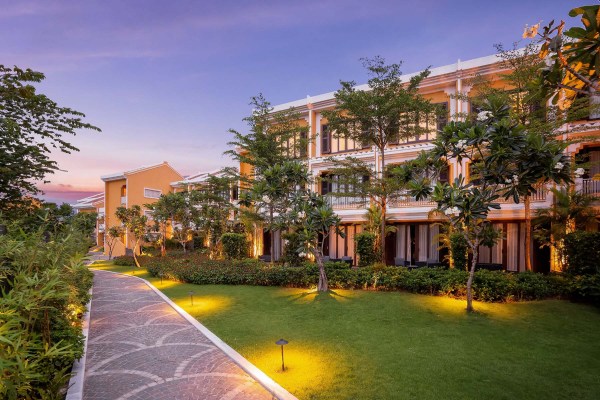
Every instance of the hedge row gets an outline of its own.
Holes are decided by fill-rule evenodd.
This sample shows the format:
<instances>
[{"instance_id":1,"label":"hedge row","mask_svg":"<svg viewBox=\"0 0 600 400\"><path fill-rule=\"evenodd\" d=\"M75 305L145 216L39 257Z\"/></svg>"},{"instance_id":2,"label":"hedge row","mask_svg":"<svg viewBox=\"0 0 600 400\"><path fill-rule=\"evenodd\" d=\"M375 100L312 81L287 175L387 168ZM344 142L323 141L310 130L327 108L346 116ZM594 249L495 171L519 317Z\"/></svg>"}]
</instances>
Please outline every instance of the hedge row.
<instances>
[{"instance_id":1,"label":"hedge row","mask_svg":"<svg viewBox=\"0 0 600 400\"><path fill-rule=\"evenodd\" d=\"M168 258L142 257L141 262L154 277L163 273L163 277L189 283L205 284L249 285L294 287L307 288L316 286L318 279L318 270L315 264L307 263L300 267L271 266L253 259L225 261L210 260L192 256L190 257ZM377 268L369 267L354 269L348 268L346 263L327 263L326 268L330 289L357 289L391 291L398 290L435 295L443 295L460 298L465 297L467 276L465 271L454 269L422 268L411 271L402 267L387 267ZM566 295L570 292L570 282L566 277L555 275L545 275L533 273L521 273L517 274L494 271L481 270L476 273L473 287L475 300L497 302L523 300L535 300Z\"/></svg>"}]
</instances>

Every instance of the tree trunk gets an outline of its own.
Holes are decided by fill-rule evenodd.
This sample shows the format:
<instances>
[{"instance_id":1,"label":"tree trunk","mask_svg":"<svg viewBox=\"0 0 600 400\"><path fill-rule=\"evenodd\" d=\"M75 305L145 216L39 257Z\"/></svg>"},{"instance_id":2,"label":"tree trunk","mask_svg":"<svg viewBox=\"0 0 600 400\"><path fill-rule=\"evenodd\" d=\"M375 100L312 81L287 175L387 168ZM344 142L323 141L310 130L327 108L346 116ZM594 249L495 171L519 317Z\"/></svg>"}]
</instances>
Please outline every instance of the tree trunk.
<instances>
[{"instance_id":1,"label":"tree trunk","mask_svg":"<svg viewBox=\"0 0 600 400\"><path fill-rule=\"evenodd\" d=\"M137 259L136 254L136 249L138 246L139 240L138 238L135 242L133 250L133 254L134 262L137 268L141 268L141 267Z\"/></svg>"},{"instance_id":2,"label":"tree trunk","mask_svg":"<svg viewBox=\"0 0 600 400\"><path fill-rule=\"evenodd\" d=\"M319 269L319 275L318 288L317 288L319 292L327 292L328 290L328 282L325 270L323 261L323 257L321 255L317 255L317 262Z\"/></svg>"},{"instance_id":3,"label":"tree trunk","mask_svg":"<svg viewBox=\"0 0 600 400\"><path fill-rule=\"evenodd\" d=\"M161 250L161 256L164 257L166 256L166 222L162 230Z\"/></svg>"},{"instance_id":4,"label":"tree trunk","mask_svg":"<svg viewBox=\"0 0 600 400\"><path fill-rule=\"evenodd\" d=\"M385 147L380 147L381 159L381 176L382 192L384 193L381 197L381 216L382 220L381 223L380 236L381 234L380 243L380 253L381 262L385 263L385 258L386 242L385 238L386 234L386 225L387 203L387 197L385 194L385 184L384 180L385 176Z\"/></svg>"},{"instance_id":5,"label":"tree trunk","mask_svg":"<svg viewBox=\"0 0 600 400\"><path fill-rule=\"evenodd\" d=\"M272 267L274 264L274 233L272 229L269 231L271 232L270 237L270 263ZM273 225L274 216L273 218L274 211L273 208L270 204L270 220L271 228Z\"/></svg>"},{"instance_id":6,"label":"tree trunk","mask_svg":"<svg viewBox=\"0 0 600 400\"><path fill-rule=\"evenodd\" d=\"M467 283L467 309L466 307L467 312L473 312L474 310L472 302L473 302L472 284L473 284L475 270L477 262L478 256L478 244L472 247L472 252L473 258L471 264L471 266Z\"/></svg>"},{"instance_id":7,"label":"tree trunk","mask_svg":"<svg viewBox=\"0 0 600 400\"><path fill-rule=\"evenodd\" d=\"M530 195L526 195L524 200L525 216L526 229L525 244L525 253L526 271L532 271L531 258L531 202Z\"/></svg>"}]
</instances>

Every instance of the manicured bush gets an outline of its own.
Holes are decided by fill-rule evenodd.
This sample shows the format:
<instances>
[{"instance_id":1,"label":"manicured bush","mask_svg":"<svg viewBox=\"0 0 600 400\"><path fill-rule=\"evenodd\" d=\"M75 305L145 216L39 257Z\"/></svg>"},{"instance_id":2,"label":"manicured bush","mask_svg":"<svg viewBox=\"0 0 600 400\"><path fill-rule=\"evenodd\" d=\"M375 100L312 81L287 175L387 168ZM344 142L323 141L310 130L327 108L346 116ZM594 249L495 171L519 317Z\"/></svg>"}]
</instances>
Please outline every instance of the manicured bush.
<instances>
[{"instance_id":1,"label":"manicured bush","mask_svg":"<svg viewBox=\"0 0 600 400\"><path fill-rule=\"evenodd\" d=\"M133 257L134 256L120 256L114 258L114 264L120 266L135 266L135 261Z\"/></svg>"},{"instance_id":2,"label":"manicured bush","mask_svg":"<svg viewBox=\"0 0 600 400\"><path fill-rule=\"evenodd\" d=\"M278 264L272 266L254 259L224 261L203 259L196 256L186 257L142 258L142 262L153 276L163 273L165 277L185 282L199 284L219 284L297 287L306 288L316 286L318 279L318 269L315 264L306 262L299 267L289 267ZM432 295L443 295L460 298L465 298L466 291L467 272L459 269L421 268L412 271L402 267L389 267L385 266L358 268L349 268L345 262L329 262L325 264L330 288L380 290L399 290ZM518 300L532 300L558 296L566 293L564 280L554 276L531 273L517 274L496 271L476 270L474 285L474 296L476 300L495 302Z\"/></svg>"},{"instance_id":3,"label":"manicured bush","mask_svg":"<svg viewBox=\"0 0 600 400\"><path fill-rule=\"evenodd\" d=\"M375 247L376 239L376 235L372 233L366 232L362 232L355 235L356 249L357 253L359 257L359 266L366 266L374 264L378 259Z\"/></svg>"},{"instance_id":4,"label":"manicured bush","mask_svg":"<svg viewBox=\"0 0 600 400\"><path fill-rule=\"evenodd\" d=\"M576 231L565 236L565 250L567 258L567 265L566 272L573 275L587 275L600 274L600 232L592 232Z\"/></svg>"},{"instance_id":5,"label":"manicured bush","mask_svg":"<svg viewBox=\"0 0 600 400\"><path fill-rule=\"evenodd\" d=\"M226 233L221 236L221 240L223 248L223 253L227 259L240 259L244 258L248 256L248 243L247 239L245 235L240 233Z\"/></svg>"}]
</instances>

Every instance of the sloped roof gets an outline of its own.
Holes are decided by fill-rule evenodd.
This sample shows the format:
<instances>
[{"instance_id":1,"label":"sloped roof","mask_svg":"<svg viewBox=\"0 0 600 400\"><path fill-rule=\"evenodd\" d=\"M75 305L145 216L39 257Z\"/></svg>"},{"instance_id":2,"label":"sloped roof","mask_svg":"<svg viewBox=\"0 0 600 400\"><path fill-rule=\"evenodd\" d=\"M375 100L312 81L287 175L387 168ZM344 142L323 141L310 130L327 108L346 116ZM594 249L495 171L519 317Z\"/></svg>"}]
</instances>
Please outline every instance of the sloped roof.
<instances>
[{"instance_id":1,"label":"sloped roof","mask_svg":"<svg viewBox=\"0 0 600 400\"><path fill-rule=\"evenodd\" d=\"M125 179L127 175L131 175L151 169L160 167L165 165L172 169L175 172L179 174L173 167L171 167L169 163L165 161L161 163L141 166L133 169L122 172L115 173L101 176L101 179L105 182L123 179Z\"/></svg>"},{"instance_id":2,"label":"sloped roof","mask_svg":"<svg viewBox=\"0 0 600 400\"><path fill-rule=\"evenodd\" d=\"M105 201L104 200L104 193L102 192L78 200L74 203L70 205L74 208L77 209L95 208L97 203Z\"/></svg>"}]
</instances>

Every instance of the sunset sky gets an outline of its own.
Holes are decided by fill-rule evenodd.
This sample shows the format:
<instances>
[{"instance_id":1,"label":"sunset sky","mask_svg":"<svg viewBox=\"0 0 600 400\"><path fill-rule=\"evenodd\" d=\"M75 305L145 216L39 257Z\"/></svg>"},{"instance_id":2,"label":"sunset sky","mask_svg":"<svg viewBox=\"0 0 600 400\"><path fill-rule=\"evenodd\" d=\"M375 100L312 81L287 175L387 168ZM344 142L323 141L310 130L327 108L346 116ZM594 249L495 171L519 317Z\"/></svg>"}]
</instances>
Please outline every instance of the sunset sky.
<instances>
[{"instance_id":1,"label":"sunset sky","mask_svg":"<svg viewBox=\"0 0 600 400\"><path fill-rule=\"evenodd\" d=\"M261 92L274 104L336 90L340 79L364 82L366 77L358 58L381 55L389 62L404 61L403 72L414 72L430 65L439 66L494 53L493 43L509 45L520 38L525 24L546 23L553 19L568 19L568 10L582 3L562 0L518 1L378 1L296 1L155 1L149 0L55 1L0 0L0 63L43 71L47 77L38 89L62 105L84 112L88 121L101 128L103 133L83 131L72 140L82 151L71 155L55 154L63 171L49 177L52 183L42 186L49 201L71 201L102 189L101 175L167 160L184 175L232 164L223 154L231 137L228 128L244 129L243 117L250 113L249 98Z\"/></svg>"}]
</instances>

